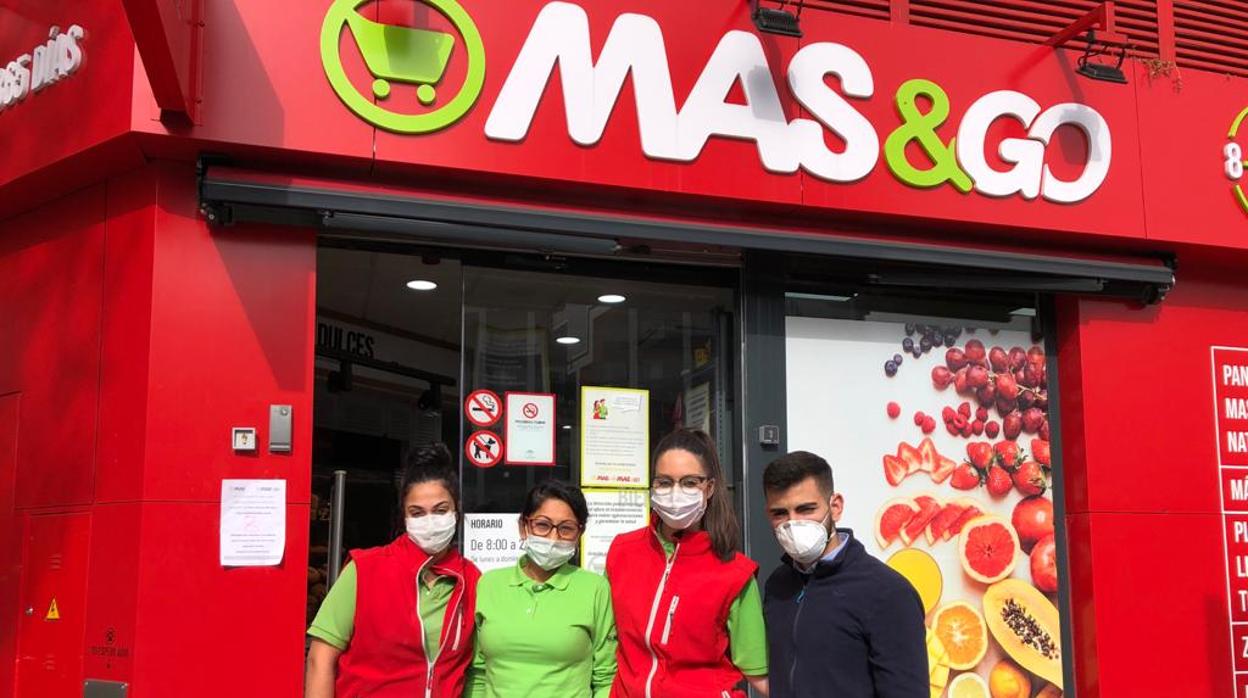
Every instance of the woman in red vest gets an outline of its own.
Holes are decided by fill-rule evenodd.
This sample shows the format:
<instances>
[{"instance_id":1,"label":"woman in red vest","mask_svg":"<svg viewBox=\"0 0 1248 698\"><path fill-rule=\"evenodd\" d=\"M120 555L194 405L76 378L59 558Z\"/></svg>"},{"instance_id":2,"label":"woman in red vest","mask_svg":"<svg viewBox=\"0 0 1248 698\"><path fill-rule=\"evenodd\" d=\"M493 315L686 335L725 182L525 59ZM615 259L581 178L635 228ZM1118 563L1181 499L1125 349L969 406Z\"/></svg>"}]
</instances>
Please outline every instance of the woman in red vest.
<instances>
[{"instance_id":1,"label":"woman in red vest","mask_svg":"<svg viewBox=\"0 0 1248 698\"><path fill-rule=\"evenodd\" d=\"M351 560L327 596L308 632L312 639L307 665L306 698L460 698L464 688L466 670L472 658L476 584L481 572L451 545L458 525L458 480L448 450L440 444L417 449L409 460L400 489L400 501L407 532L385 546L351 551Z\"/></svg>"},{"instance_id":2,"label":"woman in red vest","mask_svg":"<svg viewBox=\"0 0 1248 698\"><path fill-rule=\"evenodd\" d=\"M767 691L766 636L759 590L754 575L758 566L739 552L740 527L725 490L721 466L711 439L701 431L678 430L664 438L655 450L650 508L659 518L646 528L617 536L609 549L606 565L618 631L617 674L611 693L612 698L744 698L743 679L765 696Z\"/></svg>"}]
</instances>

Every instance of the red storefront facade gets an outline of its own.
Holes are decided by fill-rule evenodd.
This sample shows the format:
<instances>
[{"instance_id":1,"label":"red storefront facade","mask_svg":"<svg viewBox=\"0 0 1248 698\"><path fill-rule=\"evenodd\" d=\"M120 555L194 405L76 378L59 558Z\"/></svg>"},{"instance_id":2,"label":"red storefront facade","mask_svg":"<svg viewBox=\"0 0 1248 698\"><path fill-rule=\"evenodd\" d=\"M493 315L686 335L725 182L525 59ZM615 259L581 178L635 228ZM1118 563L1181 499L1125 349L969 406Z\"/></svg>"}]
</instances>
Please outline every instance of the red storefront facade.
<instances>
[{"instance_id":1,"label":"red storefront facade","mask_svg":"<svg viewBox=\"0 0 1248 698\"><path fill-rule=\"evenodd\" d=\"M1042 260L1024 276L1057 261L1136 271L1095 288L1059 285L1049 294L1060 382L1060 468L1063 485L1068 692L1080 696L1245 696L1243 634L1231 626L1236 562L1224 539L1223 432L1248 427L1220 411L1211 347L1248 347L1248 205L1237 192L1243 168L1235 137L1248 97L1243 77L1128 58L1125 85L1090 81L1073 71L1079 51L920 26L898 11L874 19L814 6L801 14L802 39L758 33L745 1L484 2L266 3L0 2L0 60L8 61L78 26L77 63L69 50L37 92L10 74L0 120L0 572L0 695L79 696L83 680L126 683L131 696L300 695L309 530L289 524L283 566L224 569L216 556L222 478L285 478L290 522L310 517L318 235L340 225L401 237L413 222L488 227L493 216L511 216L521 236L549 224L558 236L626 239L625 248L682 257L760 248L779 254L821 254L809 242L980 255L978 264L957 262L973 290L975 270L1003 260ZM479 34L481 54L453 50L437 90L463 88L442 121L388 120L369 91L368 66L333 14L359 11L376 22L472 34L450 22L460 4ZM292 452L237 453L225 437L239 424L264 424L273 404L293 407ZM1175 6L1158 1L1160 44L1173 46ZM422 113L416 94L395 95L384 104L393 113ZM1139 285L1138 299L1096 293L1120 282ZM743 446L745 477L757 479L762 464ZM741 434L778 419L748 413ZM356 97L334 91L335 63ZM58 623L41 608L49 594L58 601Z\"/></svg>"}]
</instances>

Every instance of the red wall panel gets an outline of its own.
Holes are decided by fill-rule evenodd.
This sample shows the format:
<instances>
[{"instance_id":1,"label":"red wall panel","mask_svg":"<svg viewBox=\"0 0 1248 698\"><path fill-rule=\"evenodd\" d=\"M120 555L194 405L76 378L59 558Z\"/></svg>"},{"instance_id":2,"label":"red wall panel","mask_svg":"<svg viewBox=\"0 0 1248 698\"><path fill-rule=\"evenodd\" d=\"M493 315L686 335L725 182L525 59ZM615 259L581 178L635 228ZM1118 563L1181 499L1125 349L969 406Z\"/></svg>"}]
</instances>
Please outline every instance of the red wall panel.
<instances>
[{"instance_id":1,"label":"red wall panel","mask_svg":"<svg viewBox=\"0 0 1248 698\"><path fill-rule=\"evenodd\" d=\"M1232 695L1227 586L1210 370L1210 345L1248 344L1248 288L1239 274L1208 269L1180 273L1177 287L1163 304L1142 309L1107 301L1064 299L1059 310L1062 430L1077 685L1082 698L1118 696ZM1165 656L1165 661L1139 661L1146 656Z\"/></svg>"},{"instance_id":2,"label":"red wall panel","mask_svg":"<svg viewBox=\"0 0 1248 698\"><path fill-rule=\"evenodd\" d=\"M23 507L88 503L92 497L95 429L98 403L101 294L105 229L105 187L100 185L63 198L42 209L0 224L0 337L7 338L0 359L0 392L22 390L23 416L19 434L22 446L17 455L16 507Z\"/></svg>"},{"instance_id":3,"label":"red wall panel","mask_svg":"<svg viewBox=\"0 0 1248 698\"><path fill-rule=\"evenodd\" d=\"M16 628L20 611L19 605L20 563L22 532L14 505L14 485L16 465L17 437L20 409L20 393L11 393L0 397L0 623ZM13 688L16 653L16 633L4 632L0 634L0 692L9 692Z\"/></svg>"},{"instance_id":4,"label":"red wall panel","mask_svg":"<svg viewBox=\"0 0 1248 698\"><path fill-rule=\"evenodd\" d=\"M218 502L222 477L287 478L291 502L309 502L310 483L315 272L315 234L310 230L260 226L210 229L200 216L192 167L162 166L155 238L148 397L146 423L144 498L148 500ZM270 454L267 449L270 404L293 405L294 449L291 454ZM256 426L261 447L256 454L236 455L231 449L231 427Z\"/></svg>"},{"instance_id":5,"label":"red wall panel","mask_svg":"<svg viewBox=\"0 0 1248 698\"><path fill-rule=\"evenodd\" d=\"M309 506L293 503L288 509L285 559L279 567L223 569L217 562L219 506L216 502L196 503L173 502L144 504L136 641L134 698L211 698L222 695L292 697L301 695Z\"/></svg>"},{"instance_id":6,"label":"red wall panel","mask_svg":"<svg viewBox=\"0 0 1248 698\"><path fill-rule=\"evenodd\" d=\"M99 384L101 409L99 421L95 498L98 503L139 500L142 494L142 482L145 464L147 392L149 385L148 359L151 327L153 247L159 172L154 168L145 168L128 175L115 178L108 183L108 217L104 259L104 272L100 351L101 374Z\"/></svg>"}]
</instances>

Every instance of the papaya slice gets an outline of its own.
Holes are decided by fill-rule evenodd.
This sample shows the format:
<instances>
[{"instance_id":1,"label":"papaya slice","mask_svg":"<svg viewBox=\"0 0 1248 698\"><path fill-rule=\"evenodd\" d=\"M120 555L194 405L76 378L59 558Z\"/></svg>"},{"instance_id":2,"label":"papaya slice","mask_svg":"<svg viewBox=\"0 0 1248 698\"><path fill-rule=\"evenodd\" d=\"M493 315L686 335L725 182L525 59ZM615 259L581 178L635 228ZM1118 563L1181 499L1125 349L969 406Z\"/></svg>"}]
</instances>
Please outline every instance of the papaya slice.
<instances>
[{"instance_id":1,"label":"papaya slice","mask_svg":"<svg viewBox=\"0 0 1248 698\"><path fill-rule=\"evenodd\" d=\"M988 587L983 596L984 616L989 630L998 643L1012 659L1025 669L1061 689L1063 684L1060 627L1060 622L1057 608L1050 600L1032 585L1020 579L1005 579Z\"/></svg>"}]
</instances>

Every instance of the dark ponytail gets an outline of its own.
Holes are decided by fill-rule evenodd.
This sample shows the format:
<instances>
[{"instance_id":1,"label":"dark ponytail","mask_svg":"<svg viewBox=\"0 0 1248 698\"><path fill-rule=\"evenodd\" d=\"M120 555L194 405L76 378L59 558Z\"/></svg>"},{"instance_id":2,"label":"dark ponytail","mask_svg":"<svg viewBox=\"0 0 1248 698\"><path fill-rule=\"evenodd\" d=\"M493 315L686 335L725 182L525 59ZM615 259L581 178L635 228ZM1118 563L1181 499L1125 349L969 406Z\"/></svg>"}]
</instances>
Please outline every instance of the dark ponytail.
<instances>
[{"instance_id":1,"label":"dark ponytail","mask_svg":"<svg viewBox=\"0 0 1248 698\"><path fill-rule=\"evenodd\" d=\"M451 496L457 515L461 513L458 475L453 467L451 454L445 445L440 442L413 447L408 455L399 488L399 506L401 511L403 502L412 487L425 482L438 482L443 485Z\"/></svg>"},{"instance_id":2,"label":"dark ponytail","mask_svg":"<svg viewBox=\"0 0 1248 698\"><path fill-rule=\"evenodd\" d=\"M741 527L730 500L727 485L714 443L709 435L699 430L678 429L664 437L659 443L653 456L652 469L662 455L671 450L684 450L699 459L705 476L714 482L714 493L709 499L703 521L703 527L710 536L712 549L721 560L727 562L740 551Z\"/></svg>"}]
</instances>

